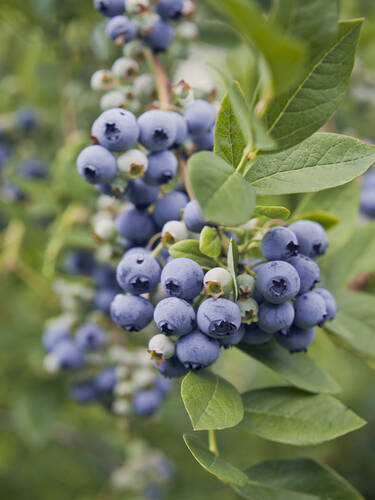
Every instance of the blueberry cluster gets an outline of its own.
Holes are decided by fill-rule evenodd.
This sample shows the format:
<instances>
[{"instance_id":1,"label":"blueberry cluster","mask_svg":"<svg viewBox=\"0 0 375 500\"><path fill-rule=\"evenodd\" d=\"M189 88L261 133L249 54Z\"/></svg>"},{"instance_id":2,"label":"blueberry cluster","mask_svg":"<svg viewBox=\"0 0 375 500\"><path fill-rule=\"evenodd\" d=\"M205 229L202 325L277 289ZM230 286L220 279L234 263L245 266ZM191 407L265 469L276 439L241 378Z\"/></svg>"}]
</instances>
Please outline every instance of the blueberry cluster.
<instances>
[{"instance_id":1,"label":"blueberry cluster","mask_svg":"<svg viewBox=\"0 0 375 500\"><path fill-rule=\"evenodd\" d=\"M324 254L327 246L327 237L324 229L319 223L307 220L300 220L287 227L275 227L269 230L263 238L261 245L262 253L268 262L257 265L254 269L256 276L256 298L259 305L258 322L252 325L243 339L244 343L253 344L265 343L275 335L277 342L291 352L305 351L312 342L315 334L314 326L322 326L327 321L333 319L337 310L335 299L330 292L322 288L314 288L320 280L320 270L318 264L312 260Z\"/></svg>"}]
</instances>

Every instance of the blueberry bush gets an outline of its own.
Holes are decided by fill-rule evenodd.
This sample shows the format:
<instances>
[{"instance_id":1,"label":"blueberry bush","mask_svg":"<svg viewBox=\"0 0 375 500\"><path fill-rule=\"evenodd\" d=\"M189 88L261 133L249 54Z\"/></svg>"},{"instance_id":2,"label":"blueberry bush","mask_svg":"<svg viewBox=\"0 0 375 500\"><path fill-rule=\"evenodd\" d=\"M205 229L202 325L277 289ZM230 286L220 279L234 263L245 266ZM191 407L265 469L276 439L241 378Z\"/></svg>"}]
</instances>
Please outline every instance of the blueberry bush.
<instances>
[{"instance_id":1,"label":"blueberry bush","mask_svg":"<svg viewBox=\"0 0 375 500\"><path fill-rule=\"evenodd\" d=\"M115 448L116 460L108 460L112 489L128 498L189 498L189 479L180 481L181 467L197 472L192 458L217 481L202 474L193 495L207 483L218 498L277 499L360 499L364 496L324 461L335 463L319 451L336 439L364 427L367 422L338 394L355 380L355 373L375 367L373 274L375 197L374 165L375 144L352 119L359 104L371 107L371 76L363 91L365 69L355 66L363 19L342 17L356 9L347 1L298 0L290 1L94 0L83 32L72 35L72 41L90 36L96 55L105 60L100 69L94 56L82 80L67 90L63 124L65 137L49 170L34 156L20 164L10 183L4 175L4 249L2 262L13 264L5 270L52 298L44 312L42 379L50 394L70 395L74 411L95 415L100 428L115 427L113 440L124 435L125 457ZM0 164L9 165L10 142L23 141L41 127L52 132L47 115L39 125L34 110L24 107L12 115L4 115L0 147ZM21 241L31 219L47 230L42 259L19 267L11 257L15 247L22 253ZM204 74L194 74L194 62L183 66L199 43L206 44ZM85 132L76 126L75 105L88 115ZM180 463L176 456L184 452L181 433L189 454ZM371 485L357 489L372 495ZM65 40L57 53L64 55ZM78 57L84 66L85 50ZM75 439L65 430L64 439Z\"/></svg>"}]
</instances>

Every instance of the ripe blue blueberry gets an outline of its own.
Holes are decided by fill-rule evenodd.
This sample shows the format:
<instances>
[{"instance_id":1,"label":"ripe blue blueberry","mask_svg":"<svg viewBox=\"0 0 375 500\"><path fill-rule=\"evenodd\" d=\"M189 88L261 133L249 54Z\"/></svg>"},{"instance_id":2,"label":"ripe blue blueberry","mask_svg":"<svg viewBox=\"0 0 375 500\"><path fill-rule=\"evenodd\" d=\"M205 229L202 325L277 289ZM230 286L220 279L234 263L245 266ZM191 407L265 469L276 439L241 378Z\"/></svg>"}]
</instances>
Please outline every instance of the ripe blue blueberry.
<instances>
[{"instance_id":1,"label":"ripe blue blueberry","mask_svg":"<svg viewBox=\"0 0 375 500\"><path fill-rule=\"evenodd\" d=\"M153 186L156 186L167 183L174 177L177 171L178 165L177 158L170 150L165 150L160 152L148 155L148 168L146 172L145 178L145 182Z\"/></svg>"},{"instance_id":2,"label":"ripe blue blueberry","mask_svg":"<svg viewBox=\"0 0 375 500\"><path fill-rule=\"evenodd\" d=\"M110 308L111 304L115 297L120 291L116 288L101 288L96 291L94 296L93 301L94 308L106 314L110 314Z\"/></svg>"},{"instance_id":3,"label":"ripe blue blueberry","mask_svg":"<svg viewBox=\"0 0 375 500\"><path fill-rule=\"evenodd\" d=\"M290 225L289 229L295 233L297 237L300 253L309 257L314 258L324 254L327 247L327 235L322 225L316 222L308 220L300 220Z\"/></svg>"},{"instance_id":4,"label":"ripe blue blueberry","mask_svg":"<svg viewBox=\"0 0 375 500\"><path fill-rule=\"evenodd\" d=\"M206 367L214 363L218 359L220 351L220 346L218 341L212 338L210 338L198 331L194 331L178 339L176 347L176 354L181 363L189 370L198 370Z\"/></svg>"},{"instance_id":5,"label":"ripe blue blueberry","mask_svg":"<svg viewBox=\"0 0 375 500\"><path fill-rule=\"evenodd\" d=\"M97 396L95 385L91 379L86 381L82 382L72 385L70 389L70 394L73 400L81 404L87 404L91 403L96 400Z\"/></svg>"},{"instance_id":6,"label":"ripe blue blueberry","mask_svg":"<svg viewBox=\"0 0 375 500\"><path fill-rule=\"evenodd\" d=\"M112 17L120 15L124 13L125 9L125 4L124 0L94 0L94 5L97 10L101 14L106 17Z\"/></svg>"},{"instance_id":7,"label":"ripe blue blueberry","mask_svg":"<svg viewBox=\"0 0 375 500\"><path fill-rule=\"evenodd\" d=\"M106 342L107 338L106 332L97 325L93 323L84 323L76 332L75 340L80 349L85 350L94 350L98 349L103 346Z\"/></svg>"},{"instance_id":8,"label":"ripe blue blueberry","mask_svg":"<svg viewBox=\"0 0 375 500\"><path fill-rule=\"evenodd\" d=\"M217 299L209 298L200 305L197 314L197 320L198 328L204 333L214 338L219 339L233 335L238 331L241 325L241 311L237 304L229 300L222 298Z\"/></svg>"},{"instance_id":9,"label":"ripe blue blueberry","mask_svg":"<svg viewBox=\"0 0 375 500\"><path fill-rule=\"evenodd\" d=\"M363 189L360 196L360 210L362 214L370 218L374 218L375 216L375 188L371 189L366 187L366 189Z\"/></svg>"},{"instance_id":10,"label":"ripe blue blueberry","mask_svg":"<svg viewBox=\"0 0 375 500\"><path fill-rule=\"evenodd\" d=\"M264 257L268 260L285 260L292 257L298 253L298 243L296 235L289 229L285 227L274 227L267 232L262 239L261 248Z\"/></svg>"},{"instance_id":11,"label":"ripe blue blueberry","mask_svg":"<svg viewBox=\"0 0 375 500\"><path fill-rule=\"evenodd\" d=\"M25 132L29 132L37 126L38 122L38 118L36 112L33 108L27 107L23 107L18 110L16 116L16 122L17 126Z\"/></svg>"},{"instance_id":12,"label":"ripe blue blueberry","mask_svg":"<svg viewBox=\"0 0 375 500\"><path fill-rule=\"evenodd\" d=\"M77 344L71 340L65 340L57 344L51 352L51 356L52 355L56 361L60 369L65 370L74 370L80 368L83 362L83 358L81 350Z\"/></svg>"},{"instance_id":13,"label":"ripe blue blueberry","mask_svg":"<svg viewBox=\"0 0 375 500\"><path fill-rule=\"evenodd\" d=\"M314 291L311 291L303 294L295 300L294 304L295 314L295 318L294 322L297 327L302 328L310 328L317 325L321 326L327 318L327 312L324 298L319 294Z\"/></svg>"},{"instance_id":14,"label":"ripe blue blueberry","mask_svg":"<svg viewBox=\"0 0 375 500\"><path fill-rule=\"evenodd\" d=\"M65 272L70 275L76 276L77 275L90 275L95 267L95 261L93 256L91 252L82 249L78 249L73 251L69 253L65 260Z\"/></svg>"},{"instance_id":15,"label":"ripe blue blueberry","mask_svg":"<svg viewBox=\"0 0 375 500\"><path fill-rule=\"evenodd\" d=\"M157 200L159 192L158 187L150 185L140 178L129 181L127 186L125 190L125 194L126 198L138 208L146 208Z\"/></svg>"},{"instance_id":16,"label":"ripe blue blueberry","mask_svg":"<svg viewBox=\"0 0 375 500\"><path fill-rule=\"evenodd\" d=\"M118 15L111 18L108 23L106 27L106 32L108 36L113 40L122 44L127 43L131 41L136 37L137 33L137 28L135 24L126 16L122 15Z\"/></svg>"},{"instance_id":17,"label":"ripe blue blueberry","mask_svg":"<svg viewBox=\"0 0 375 500\"><path fill-rule=\"evenodd\" d=\"M176 355L166 360L159 364L154 361L154 367L158 370L161 375L168 378L178 378L184 376L188 371L180 361Z\"/></svg>"},{"instance_id":18,"label":"ripe blue blueberry","mask_svg":"<svg viewBox=\"0 0 375 500\"><path fill-rule=\"evenodd\" d=\"M23 177L27 178L42 179L46 179L48 175L47 169L45 165L41 160L36 159L32 159L24 162L20 165L19 170L19 174Z\"/></svg>"},{"instance_id":19,"label":"ripe blue blueberry","mask_svg":"<svg viewBox=\"0 0 375 500\"><path fill-rule=\"evenodd\" d=\"M52 351L60 342L71 339L71 335L69 331L65 328L60 326L51 326L44 331L42 337L42 344L45 350L48 352Z\"/></svg>"},{"instance_id":20,"label":"ripe blue blueberry","mask_svg":"<svg viewBox=\"0 0 375 500\"><path fill-rule=\"evenodd\" d=\"M320 282L320 268L313 260L306 256L301 254L299 254L287 260L297 271L300 278L300 282L301 284L299 293L302 294L309 291L313 289L316 284Z\"/></svg>"},{"instance_id":21,"label":"ripe blue blueberry","mask_svg":"<svg viewBox=\"0 0 375 500\"><path fill-rule=\"evenodd\" d=\"M117 286L116 275L116 269L108 264L100 264L95 267L92 274L92 277L95 285L100 288L109 288Z\"/></svg>"},{"instance_id":22,"label":"ripe blue blueberry","mask_svg":"<svg viewBox=\"0 0 375 500\"><path fill-rule=\"evenodd\" d=\"M172 385L170 381L163 377L159 376L155 379L154 387L156 391L157 390L163 398L167 396L167 394L171 391L172 387Z\"/></svg>"},{"instance_id":23,"label":"ripe blue blueberry","mask_svg":"<svg viewBox=\"0 0 375 500\"><path fill-rule=\"evenodd\" d=\"M327 315L327 320L333 320L338 309L337 306L335 299L331 293L328 290L321 288L320 288L313 290L317 293L321 296L322 296L325 302Z\"/></svg>"},{"instance_id":24,"label":"ripe blue blueberry","mask_svg":"<svg viewBox=\"0 0 375 500\"><path fill-rule=\"evenodd\" d=\"M161 274L161 282L163 287L168 294L173 297L177 297L191 302L201 291L203 286L203 280L204 274L200 266L193 260L186 258L178 258L170 261L164 268Z\"/></svg>"},{"instance_id":25,"label":"ripe blue blueberry","mask_svg":"<svg viewBox=\"0 0 375 500\"><path fill-rule=\"evenodd\" d=\"M264 331L260 329L258 325L254 323L250 325L245 325L245 333L242 340L242 343L252 346L257 345L262 345L267 343L273 338L273 334Z\"/></svg>"},{"instance_id":26,"label":"ripe blue blueberry","mask_svg":"<svg viewBox=\"0 0 375 500\"><path fill-rule=\"evenodd\" d=\"M281 333L277 333L275 337L277 341L283 348L287 349L291 353L306 352L308 347L313 341L315 336L315 332L314 328L304 329L299 328L295 326L292 326L286 335Z\"/></svg>"},{"instance_id":27,"label":"ripe blue blueberry","mask_svg":"<svg viewBox=\"0 0 375 500\"><path fill-rule=\"evenodd\" d=\"M115 222L116 232L122 237L132 241L136 244L145 244L156 232L156 228L153 220L149 213L135 208L133 209L129 209L119 213L116 217Z\"/></svg>"},{"instance_id":28,"label":"ripe blue blueberry","mask_svg":"<svg viewBox=\"0 0 375 500\"><path fill-rule=\"evenodd\" d=\"M214 123L215 119L214 111L211 105L206 101L202 99L198 99L188 105L185 109L184 115L187 122L188 130L191 136L195 137L204 134L209 131Z\"/></svg>"},{"instance_id":29,"label":"ripe blue blueberry","mask_svg":"<svg viewBox=\"0 0 375 500\"><path fill-rule=\"evenodd\" d=\"M185 300L175 297L170 297L160 301L155 308L154 315L154 320L158 328L167 335L176 336L181 336L190 332L194 329L196 321L196 315L192 306Z\"/></svg>"},{"instance_id":30,"label":"ripe blue blueberry","mask_svg":"<svg viewBox=\"0 0 375 500\"><path fill-rule=\"evenodd\" d=\"M181 114L175 111L171 111L173 112L170 112L170 117L175 119L176 125L176 137L172 146L172 148L176 148L180 147L187 138L188 136L188 132L187 123L185 117Z\"/></svg>"},{"instance_id":31,"label":"ripe blue blueberry","mask_svg":"<svg viewBox=\"0 0 375 500\"><path fill-rule=\"evenodd\" d=\"M153 306L149 301L140 296L128 295L117 295L111 305L111 316L114 322L125 330L128 331L139 331L146 327L153 319Z\"/></svg>"},{"instance_id":32,"label":"ripe blue blueberry","mask_svg":"<svg viewBox=\"0 0 375 500\"><path fill-rule=\"evenodd\" d=\"M184 4L183 0L160 0L156 5L155 9L156 11L162 19L168 19L177 20L181 16L183 9Z\"/></svg>"},{"instance_id":33,"label":"ripe blue blueberry","mask_svg":"<svg viewBox=\"0 0 375 500\"><path fill-rule=\"evenodd\" d=\"M76 164L78 173L83 179L92 184L104 184L110 181L116 174L117 170L117 166L115 158L108 150L101 146L97 145L93 145L83 149L77 158L77 162Z\"/></svg>"},{"instance_id":34,"label":"ripe blue blueberry","mask_svg":"<svg viewBox=\"0 0 375 500\"><path fill-rule=\"evenodd\" d=\"M143 38L143 43L152 50L156 53L165 51L174 38L175 31L173 26L167 22L161 19L157 19L153 24L147 31L147 32Z\"/></svg>"},{"instance_id":35,"label":"ripe blue blueberry","mask_svg":"<svg viewBox=\"0 0 375 500\"><path fill-rule=\"evenodd\" d=\"M94 382L97 393L101 394L104 393L108 393L112 392L117 382L117 378L116 371L114 367L106 367L99 372L95 377Z\"/></svg>"},{"instance_id":36,"label":"ripe blue blueberry","mask_svg":"<svg viewBox=\"0 0 375 500\"><path fill-rule=\"evenodd\" d=\"M237 345L242 341L245 334L245 327L241 326L239 330L235 333L234 334L219 340L220 346L226 349L232 346L236 346Z\"/></svg>"},{"instance_id":37,"label":"ripe blue blueberry","mask_svg":"<svg viewBox=\"0 0 375 500\"><path fill-rule=\"evenodd\" d=\"M210 130L198 136L194 137L194 142L196 146L196 151L212 151L214 147L214 128L213 126Z\"/></svg>"},{"instance_id":38,"label":"ripe blue blueberry","mask_svg":"<svg viewBox=\"0 0 375 500\"><path fill-rule=\"evenodd\" d=\"M279 331L286 331L292 324L294 320L295 314L293 306L289 301L282 304L272 304L265 302L259 306L258 324L259 328L268 333L275 333Z\"/></svg>"},{"instance_id":39,"label":"ripe blue blueberry","mask_svg":"<svg viewBox=\"0 0 375 500\"><path fill-rule=\"evenodd\" d=\"M176 121L170 116L170 112L159 110L150 110L142 114L138 119L138 124L140 132L139 141L143 146L151 152L157 152L165 150L171 147L176 139L177 131Z\"/></svg>"},{"instance_id":40,"label":"ripe blue blueberry","mask_svg":"<svg viewBox=\"0 0 375 500\"><path fill-rule=\"evenodd\" d=\"M139 135L139 128L136 118L132 112L119 108L114 108L104 111L94 122L91 131L91 136L97 140L101 146L111 151L117 152L121 152L134 146L138 139ZM107 181L105 179L104 181L95 183L103 183Z\"/></svg>"},{"instance_id":41,"label":"ripe blue blueberry","mask_svg":"<svg viewBox=\"0 0 375 500\"><path fill-rule=\"evenodd\" d=\"M256 281L256 288L264 298L267 301L276 304L280 304L293 298L299 293L300 287L300 279L298 273L292 265L283 261L272 261L267 263L258 265L254 270L257 274Z\"/></svg>"},{"instance_id":42,"label":"ripe blue blueberry","mask_svg":"<svg viewBox=\"0 0 375 500\"><path fill-rule=\"evenodd\" d=\"M159 391L152 389L145 390L140 390L135 393L133 397L132 407L135 414L142 416L150 416L154 414L158 409L162 401L162 397Z\"/></svg>"},{"instance_id":43,"label":"ripe blue blueberry","mask_svg":"<svg viewBox=\"0 0 375 500\"><path fill-rule=\"evenodd\" d=\"M126 253L118 265L117 270L117 282L124 291L137 295L147 293L155 289L159 283L161 272L160 266L156 259L144 252L131 251Z\"/></svg>"},{"instance_id":44,"label":"ripe blue blueberry","mask_svg":"<svg viewBox=\"0 0 375 500\"><path fill-rule=\"evenodd\" d=\"M161 228L169 221L174 220L180 220L182 211L188 203L188 198L185 193L178 190L175 190L170 193L164 196L157 201L154 208L153 217L158 227Z\"/></svg>"},{"instance_id":45,"label":"ripe blue blueberry","mask_svg":"<svg viewBox=\"0 0 375 500\"><path fill-rule=\"evenodd\" d=\"M207 223L207 222L204 218L200 207L198 201L192 200L185 206L183 216L186 227L192 232L196 233L200 233L203 228Z\"/></svg>"}]
</instances>

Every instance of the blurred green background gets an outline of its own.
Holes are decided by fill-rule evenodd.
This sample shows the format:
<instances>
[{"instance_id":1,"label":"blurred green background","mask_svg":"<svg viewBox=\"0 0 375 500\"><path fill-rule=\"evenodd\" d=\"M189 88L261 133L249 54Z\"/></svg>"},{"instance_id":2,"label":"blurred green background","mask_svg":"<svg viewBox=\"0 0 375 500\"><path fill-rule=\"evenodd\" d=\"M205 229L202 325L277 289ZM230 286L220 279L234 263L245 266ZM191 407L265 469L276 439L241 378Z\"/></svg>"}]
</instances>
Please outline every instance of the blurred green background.
<instances>
[{"instance_id":1,"label":"blurred green background","mask_svg":"<svg viewBox=\"0 0 375 500\"><path fill-rule=\"evenodd\" d=\"M91 0L2 0L0 12L0 115L6 116L25 104L38 108L42 125L30 137L14 139L14 152L8 168L11 173L21 159L31 154L45 158L52 173L51 180L36 186L23 186L31 195L25 202L11 206L2 199L1 205L7 214L7 224L0 234L0 498L22 500L101 500L134 499L131 495L111 490L109 479L111 471L122 463L125 443L120 426L113 425L113 417L96 407L82 408L69 401L65 380L47 376L42 369L43 353L39 342L45 319L58 313L57 300L51 292L51 274L41 273L45 260L45 253L64 213L71 204L93 207L95 195L76 175L74 161L76 153L88 137L89 126L99 111L98 98L89 87L90 76L97 69L110 66L117 52L103 37L103 22L93 9ZM375 499L375 395L374 372L351 353L332 344L330 338L320 335L311 351L344 388L341 398L369 422L365 428L320 447L301 449L270 443L237 431L226 431L219 434L219 446L234 465L246 467L264 459L310 455L328 463L351 482L368 500ZM191 428L182 405L177 386L159 415L150 422L140 423L139 432L167 454L176 464L176 476L167 493L168 500L206 499L209 493L219 500L230 500L238 497L232 491L200 468L184 445L181 434ZM375 140L375 5L373 0L347 0L342 2L342 17L366 16L366 22L361 42L359 58L350 92L331 125L337 130ZM214 370L223 373L241 390L279 383L275 374L233 349L225 353ZM231 31L222 33L219 40L203 1L200 17L203 51L213 45L224 51L237 50ZM70 233L66 246L87 242L85 230L79 229ZM55 224L47 226L40 215L47 215Z\"/></svg>"}]
</instances>

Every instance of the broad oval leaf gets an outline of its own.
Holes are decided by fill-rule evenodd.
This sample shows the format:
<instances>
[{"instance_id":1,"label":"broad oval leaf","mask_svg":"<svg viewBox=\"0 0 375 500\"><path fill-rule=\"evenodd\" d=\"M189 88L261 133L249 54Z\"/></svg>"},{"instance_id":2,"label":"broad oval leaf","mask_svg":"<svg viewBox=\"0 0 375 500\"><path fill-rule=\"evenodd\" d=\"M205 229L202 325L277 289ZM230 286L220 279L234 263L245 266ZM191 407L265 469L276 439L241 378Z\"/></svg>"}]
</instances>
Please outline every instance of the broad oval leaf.
<instances>
[{"instance_id":1,"label":"broad oval leaf","mask_svg":"<svg viewBox=\"0 0 375 500\"><path fill-rule=\"evenodd\" d=\"M350 410L332 396L321 394L310 394L291 387L276 387L249 391L242 396L245 410L245 416L241 427L248 432L273 441L300 446L315 445L348 433L365 425L365 421Z\"/></svg>"},{"instance_id":2,"label":"broad oval leaf","mask_svg":"<svg viewBox=\"0 0 375 500\"><path fill-rule=\"evenodd\" d=\"M247 484L248 480L247 475L220 457L213 454L200 440L196 435L185 434L183 437L188 448L199 464L206 470L222 481L230 484L234 486L243 487Z\"/></svg>"},{"instance_id":3,"label":"broad oval leaf","mask_svg":"<svg viewBox=\"0 0 375 500\"><path fill-rule=\"evenodd\" d=\"M270 195L314 192L338 186L345 184L365 172L375 160L375 147L348 136L341 136L336 134L318 133L300 144L286 151L276 153L257 156L251 165L246 175L247 180L251 183L259 195Z\"/></svg>"},{"instance_id":4,"label":"broad oval leaf","mask_svg":"<svg viewBox=\"0 0 375 500\"><path fill-rule=\"evenodd\" d=\"M242 489L234 488L242 497L251 500L257 500L261 498L271 500L364 500L362 496L343 478L332 469L309 458L296 458L298 459L267 461L257 464L246 470L250 482Z\"/></svg>"},{"instance_id":5,"label":"broad oval leaf","mask_svg":"<svg viewBox=\"0 0 375 500\"><path fill-rule=\"evenodd\" d=\"M194 430L208 430L223 429L236 426L240 423L244 415L244 411L241 397L236 388L224 379L208 371L204 371L198 374L193 372L188 373L183 380L181 387L181 393L184 404L192 423Z\"/></svg>"},{"instance_id":6,"label":"broad oval leaf","mask_svg":"<svg viewBox=\"0 0 375 500\"><path fill-rule=\"evenodd\" d=\"M352 70L361 27L363 20L355 20L341 22L336 38L325 49L311 67L303 79L295 89L276 98L269 107L265 117L269 131L278 144L278 149L283 150L298 144L321 128L338 107L347 91Z\"/></svg>"},{"instance_id":7,"label":"broad oval leaf","mask_svg":"<svg viewBox=\"0 0 375 500\"><path fill-rule=\"evenodd\" d=\"M288 219L290 215L290 211L286 208L281 206L263 206L257 205L256 207L254 216L263 216L267 217L271 219L277 219L286 220Z\"/></svg>"},{"instance_id":8,"label":"broad oval leaf","mask_svg":"<svg viewBox=\"0 0 375 500\"><path fill-rule=\"evenodd\" d=\"M199 247L200 251L205 255L212 258L216 258L220 256L221 250L221 243L220 238L216 230L209 226L204 226L200 234Z\"/></svg>"},{"instance_id":9,"label":"broad oval leaf","mask_svg":"<svg viewBox=\"0 0 375 500\"><path fill-rule=\"evenodd\" d=\"M240 349L252 357L280 375L293 385L304 390L315 393L336 393L341 391L340 387L330 376L320 369L310 357L303 353L299 353L291 354L276 343L276 341L271 341L270 343L258 346L249 346L244 344L240 344Z\"/></svg>"},{"instance_id":10,"label":"broad oval leaf","mask_svg":"<svg viewBox=\"0 0 375 500\"><path fill-rule=\"evenodd\" d=\"M210 268L215 267L215 262L200 251L199 244L198 240L188 239L176 243L169 248L170 255L174 258L179 258L184 257L193 260L205 268Z\"/></svg>"},{"instance_id":11,"label":"broad oval leaf","mask_svg":"<svg viewBox=\"0 0 375 500\"><path fill-rule=\"evenodd\" d=\"M195 195L202 209L203 214L208 220L225 225L235 225L244 223L248 221L254 213L255 205L255 192L251 185L239 173L234 171L233 167L223 160L222 158L211 152L201 152L192 156L188 161L190 182Z\"/></svg>"}]
</instances>

